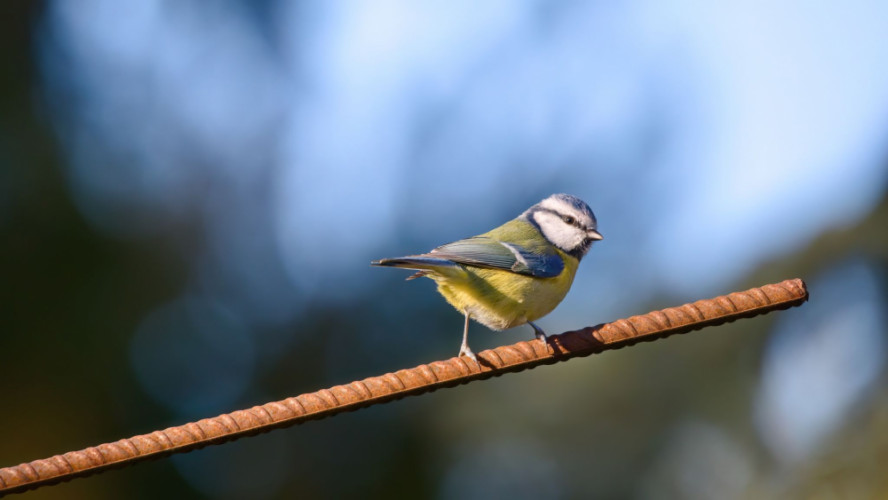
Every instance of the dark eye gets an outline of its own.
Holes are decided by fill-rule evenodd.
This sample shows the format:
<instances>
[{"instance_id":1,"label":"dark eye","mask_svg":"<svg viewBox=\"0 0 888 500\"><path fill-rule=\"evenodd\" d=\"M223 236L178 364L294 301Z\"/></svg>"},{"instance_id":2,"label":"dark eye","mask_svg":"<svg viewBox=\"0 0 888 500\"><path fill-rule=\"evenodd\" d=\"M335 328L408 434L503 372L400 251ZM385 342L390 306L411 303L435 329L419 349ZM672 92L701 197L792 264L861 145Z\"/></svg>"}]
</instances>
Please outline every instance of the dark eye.
<instances>
[{"instance_id":1,"label":"dark eye","mask_svg":"<svg viewBox=\"0 0 888 500\"><path fill-rule=\"evenodd\" d=\"M562 215L562 220L567 224L571 225L575 224L576 221L574 217L567 215Z\"/></svg>"}]
</instances>

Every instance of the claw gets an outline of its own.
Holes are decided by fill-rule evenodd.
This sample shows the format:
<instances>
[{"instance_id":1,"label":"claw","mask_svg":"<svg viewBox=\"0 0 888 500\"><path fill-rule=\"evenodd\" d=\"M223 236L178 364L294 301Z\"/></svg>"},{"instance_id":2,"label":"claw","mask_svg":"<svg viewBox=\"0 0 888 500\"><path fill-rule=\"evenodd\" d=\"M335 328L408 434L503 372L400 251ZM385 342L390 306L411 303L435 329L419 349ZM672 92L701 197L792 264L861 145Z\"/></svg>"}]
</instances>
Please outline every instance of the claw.
<instances>
[{"instance_id":1,"label":"claw","mask_svg":"<svg viewBox=\"0 0 888 500\"><path fill-rule=\"evenodd\" d=\"M465 312L465 322L464 327L463 338L460 350L458 356L465 355L471 359L476 363L478 363L477 357L469 347L467 341L467 337L469 325L470 316L468 312Z\"/></svg>"},{"instance_id":2,"label":"claw","mask_svg":"<svg viewBox=\"0 0 888 500\"><path fill-rule=\"evenodd\" d=\"M543 330L542 329L532 322L528 322L528 323L533 329L534 330L536 339L543 340L545 343L547 340L547 336Z\"/></svg>"},{"instance_id":3,"label":"claw","mask_svg":"<svg viewBox=\"0 0 888 500\"><path fill-rule=\"evenodd\" d=\"M457 357L465 355L467 357L471 359L476 363L478 363L477 357L476 356L472 350L467 346L469 345L465 345L461 346L460 351Z\"/></svg>"}]
</instances>

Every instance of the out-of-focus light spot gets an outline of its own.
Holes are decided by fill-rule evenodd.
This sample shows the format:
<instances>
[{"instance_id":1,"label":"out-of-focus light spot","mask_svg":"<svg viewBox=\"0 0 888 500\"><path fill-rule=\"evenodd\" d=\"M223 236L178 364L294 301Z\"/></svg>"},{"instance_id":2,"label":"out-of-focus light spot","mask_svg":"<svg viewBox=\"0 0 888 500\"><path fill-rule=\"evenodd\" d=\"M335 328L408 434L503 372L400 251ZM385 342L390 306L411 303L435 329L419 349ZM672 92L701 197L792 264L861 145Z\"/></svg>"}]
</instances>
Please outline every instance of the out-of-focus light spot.
<instances>
[{"instance_id":1,"label":"out-of-focus light spot","mask_svg":"<svg viewBox=\"0 0 888 500\"><path fill-rule=\"evenodd\" d=\"M211 412L229 409L251 383L255 361L255 349L249 332L240 318L221 305L205 298L184 297L161 307L146 317L137 329L131 342L131 360L139 381L153 398L182 416L204 416Z\"/></svg>"},{"instance_id":2,"label":"out-of-focus light spot","mask_svg":"<svg viewBox=\"0 0 888 500\"><path fill-rule=\"evenodd\" d=\"M841 426L854 407L872 388L884 366L885 358L885 326L888 322L884 308L885 298L872 268L863 261L852 261L839 266L810 283L811 305L782 315L765 353L760 392L757 398L756 419L763 440L778 459L788 464L804 461L830 434Z\"/></svg>"},{"instance_id":3,"label":"out-of-focus light spot","mask_svg":"<svg viewBox=\"0 0 888 500\"><path fill-rule=\"evenodd\" d=\"M469 447L465 447L449 468L440 487L438 497L442 499L482 499L499 498L522 499L550 499L565 498L566 492L562 486L564 480L560 475L557 464L545 449L538 443L521 439L475 442Z\"/></svg>"}]
</instances>

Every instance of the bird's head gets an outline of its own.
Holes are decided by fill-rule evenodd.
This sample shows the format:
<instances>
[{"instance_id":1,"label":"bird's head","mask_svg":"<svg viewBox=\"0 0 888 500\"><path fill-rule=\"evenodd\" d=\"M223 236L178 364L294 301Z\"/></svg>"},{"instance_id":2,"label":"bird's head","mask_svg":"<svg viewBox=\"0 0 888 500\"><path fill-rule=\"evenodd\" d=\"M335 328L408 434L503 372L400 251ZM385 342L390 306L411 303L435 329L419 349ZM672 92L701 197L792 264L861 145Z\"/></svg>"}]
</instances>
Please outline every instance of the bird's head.
<instances>
[{"instance_id":1,"label":"bird's head","mask_svg":"<svg viewBox=\"0 0 888 500\"><path fill-rule=\"evenodd\" d=\"M587 204L575 196L564 194L553 194L524 212L521 217L537 227L541 233L549 242L565 252L579 259L585 255L594 241L603 239L602 235L597 232L597 222L594 214Z\"/></svg>"}]
</instances>

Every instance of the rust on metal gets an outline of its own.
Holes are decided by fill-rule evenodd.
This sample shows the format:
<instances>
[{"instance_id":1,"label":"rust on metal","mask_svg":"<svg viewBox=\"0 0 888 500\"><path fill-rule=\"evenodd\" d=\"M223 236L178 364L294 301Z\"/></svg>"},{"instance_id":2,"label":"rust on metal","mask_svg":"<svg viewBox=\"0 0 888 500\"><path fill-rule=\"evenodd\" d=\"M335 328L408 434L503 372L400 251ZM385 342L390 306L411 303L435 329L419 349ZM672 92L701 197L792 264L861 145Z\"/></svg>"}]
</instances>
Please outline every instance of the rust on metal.
<instances>
[{"instance_id":1,"label":"rust on metal","mask_svg":"<svg viewBox=\"0 0 888 500\"><path fill-rule=\"evenodd\" d=\"M68 480L145 460L188 451L372 405L522 370L678 334L799 305L807 300L808 294L803 280L795 279L632 317L549 337L547 341L535 339L480 352L478 364L464 357L434 362L254 407L158 431L22 464L0 469L0 495L23 491Z\"/></svg>"}]
</instances>

